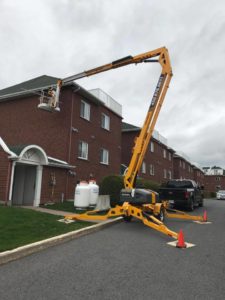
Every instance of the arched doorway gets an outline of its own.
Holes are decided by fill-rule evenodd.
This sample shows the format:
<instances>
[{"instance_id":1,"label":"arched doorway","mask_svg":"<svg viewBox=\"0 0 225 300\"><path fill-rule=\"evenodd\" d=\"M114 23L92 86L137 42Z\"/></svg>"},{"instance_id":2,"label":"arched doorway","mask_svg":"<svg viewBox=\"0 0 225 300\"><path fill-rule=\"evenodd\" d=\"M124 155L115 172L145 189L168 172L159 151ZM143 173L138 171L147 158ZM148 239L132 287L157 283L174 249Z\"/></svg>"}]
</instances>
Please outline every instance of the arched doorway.
<instances>
[{"instance_id":1,"label":"arched doorway","mask_svg":"<svg viewBox=\"0 0 225 300\"><path fill-rule=\"evenodd\" d=\"M30 145L28 146L20 146L14 147L13 151L18 155L18 158L13 162L11 182L10 197L13 205L21 205L38 206L40 203L41 188L43 165L48 165L48 160L47 156L45 152L41 147L34 145Z\"/></svg>"}]
</instances>

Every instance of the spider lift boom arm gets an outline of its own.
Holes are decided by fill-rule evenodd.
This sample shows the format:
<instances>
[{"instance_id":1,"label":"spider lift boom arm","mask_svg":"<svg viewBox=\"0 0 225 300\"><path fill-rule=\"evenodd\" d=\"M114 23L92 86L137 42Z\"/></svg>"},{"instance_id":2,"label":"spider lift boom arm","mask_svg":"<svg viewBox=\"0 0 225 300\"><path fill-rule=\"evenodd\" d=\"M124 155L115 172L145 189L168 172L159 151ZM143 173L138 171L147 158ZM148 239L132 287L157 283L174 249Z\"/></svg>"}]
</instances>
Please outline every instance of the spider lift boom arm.
<instances>
[{"instance_id":1,"label":"spider lift boom arm","mask_svg":"<svg viewBox=\"0 0 225 300\"><path fill-rule=\"evenodd\" d=\"M55 95L56 95L55 99L52 103L52 107L58 107L60 91L62 85L84 77L87 77L110 70L122 67L130 64L134 64L152 62L159 62L162 68L161 74L158 81L147 115L139 136L135 142L135 146L133 150L133 155L126 173L124 177L124 187L132 189L135 187L135 183L138 172L142 164L144 157L146 151L158 116L161 107L167 91L172 75L172 71L168 52L166 48L162 47L155 50L151 51L135 56L128 56L123 58L101 66L63 79L58 81Z\"/></svg>"},{"instance_id":2,"label":"spider lift boom arm","mask_svg":"<svg viewBox=\"0 0 225 300\"><path fill-rule=\"evenodd\" d=\"M162 47L136 56L128 56L123 58L90 70L62 79L58 80L56 89L53 94L52 94L47 108L41 105L38 107L52 111L59 111L59 97L62 86L75 80L90 76L110 70L122 67L127 65L134 64L152 62L156 62L160 63L162 70L154 93L144 122L143 126L137 139L136 139L132 157L130 163L124 176L124 186L126 191L134 191L137 174L141 167L151 137L164 99L172 76L172 71L168 52L166 48ZM147 191L152 197L151 203L133 204L126 201L123 201L122 205L118 205L114 208L110 209L106 215L95 215L96 211L88 212L84 214L75 214L66 216L65 219L96 220L105 220L113 216L122 216L128 220L133 216L141 220L146 225L174 238L178 238L178 234L165 226L162 221L161 216L165 214L168 217L196 220L202 220L202 217L198 216L190 216L178 211L173 210L174 214L170 214L168 208L168 204L165 200L161 203L156 203L156 194L152 191ZM159 221L156 217L160 217Z\"/></svg>"}]
</instances>

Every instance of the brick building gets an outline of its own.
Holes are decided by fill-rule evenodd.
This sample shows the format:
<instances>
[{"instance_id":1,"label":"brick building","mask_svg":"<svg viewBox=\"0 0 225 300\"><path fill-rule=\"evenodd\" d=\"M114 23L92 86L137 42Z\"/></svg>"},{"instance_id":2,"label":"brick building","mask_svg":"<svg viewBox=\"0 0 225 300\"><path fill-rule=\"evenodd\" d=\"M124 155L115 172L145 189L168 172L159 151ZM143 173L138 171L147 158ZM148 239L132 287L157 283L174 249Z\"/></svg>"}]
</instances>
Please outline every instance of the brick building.
<instances>
[{"instance_id":1,"label":"brick building","mask_svg":"<svg viewBox=\"0 0 225 300\"><path fill-rule=\"evenodd\" d=\"M225 190L225 175L205 175L205 191L208 192L217 192L219 190Z\"/></svg>"},{"instance_id":2,"label":"brick building","mask_svg":"<svg viewBox=\"0 0 225 300\"><path fill-rule=\"evenodd\" d=\"M177 153L175 153L174 156L174 178L181 179L187 178L192 179L194 179L194 169L192 164L186 159L181 155L180 155Z\"/></svg>"},{"instance_id":3,"label":"brick building","mask_svg":"<svg viewBox=\"0 0 225 300\"><path fill-rule=\"evenodd\" d=\"M153 135L150 141L150 143L143 162L141 171L138 175L144 178L150 180L160 183L164 182L172 178L181 179L191 179L196 181L200 185L204 185L204 174L202 170L198 167L194 165L186 158L184 154L179 154L171 148L167 146L167 142L165 138L160 135L157 131L154 131ZM134 139L138 136L140 132L140 128L127 123L122 123L122 157L121 161L125 168L129 163L132 153L132 149L134 146Z\"/></svg>"},{"instance_id":4,"label":"brick building","mask_svg":"<svg viewBox=\"0 0 225 300\"><path fill-rule=\"evenodd\" d=\"M59 201L63 198L68 199L73 198L76 181L93 177L99 180L104 176L114 173L119 174L121 153L121 113L110 107L110 103L106 104L94 95L77 84L72 82L63 86L60 95L60 113L56 112L51 113L37 108L39 101L39 94L56 84L57 78L46 76L42 76L5 89L0 91L0 196L0 200L15 204L39 205L48 201Z\"/></svg>"},{"instance_id":5,"label":"brick building","mask_svg":"<svg viewBox=\"0 0 225 300\"><path fill-rule=\"evenodd\" d=\"M194 175L193 179L201 186L205 186L205 177L204 173L202 169L198 167L193 165Z\"/></svg>"},{"instance_id":6,"label":"brick building","mask_svg":"<svg viewBox=\"0 0 225 300\"><path fill-rule=\"evenodd\" d=\"M139 176L156 182L161 183L169 179L173 178L173 155L175 151L171 148L166 145L166 140L155 131L150 141L148 149L145 156ZM134 139L138 136L140 132L140 128L127 123L122 123L122 156L121 161L124 166L128 166L132 155L132 151L134 144Z\"/></svg>"},{"instance_id":7,"label":"brick building","mask_svg":"<svg viewBox=\"0 0 225 300\"><path fill-rule=\"evenodd\" d=\"M191 179L197 182L200 186L204 185L204 172L197 166L190 162L188 158L183 154L177 153L175 153L173 157L174 167L174 174L173 172L174 178L181 179Z\"/></svg>"},{"instance_id":8,"label":"brick building","mask_svg":"<svg viewBox=\"0 0 225 300\"><path fill-rule=\"evenodd\" d=\"M42 76L5 89L0 91L0 201L20 205L38 205L50 201L59 201L63 199L73 199L75 186L78 180L88 180L91 176L99 181L105 176L112 174L119 174L121 165L123 172L129 164L135 139L140 134L140 128L126 123L122 123L122 110L120 105L108 95L98 88L89 92L74 82L67 84L62 87L60 98L60 112L51 113L37 108L39 102L40 94L56 84L57 78L46 76ZM140 177L160 183L172 178L191 178L201 185L205 185L205 191L215 191L221 188L225 188L225 176L205 176L202 170L187 159L184 155L177 153L167 145L167 141L158 132L154 131L139 174Z\"/></svg>"}]
</instances>

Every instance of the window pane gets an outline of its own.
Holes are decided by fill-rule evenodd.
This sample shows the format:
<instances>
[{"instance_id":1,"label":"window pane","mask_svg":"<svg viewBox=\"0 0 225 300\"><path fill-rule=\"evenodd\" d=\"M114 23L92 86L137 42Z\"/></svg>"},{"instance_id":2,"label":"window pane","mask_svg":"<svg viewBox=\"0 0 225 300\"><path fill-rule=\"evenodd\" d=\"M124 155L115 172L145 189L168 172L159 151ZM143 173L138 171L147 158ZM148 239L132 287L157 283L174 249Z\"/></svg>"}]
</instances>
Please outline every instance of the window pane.
<instances>
[{"instance_id":1,"label":"window pane","mask_svg":"<svg viewBox=\"0 0 225 300\"><path fill-rule=\"evenodd\" d=\"M78 156L79 158L88 159L88 144L86 142L80 141L78 147Z\"/></svg>"},{"instance_id":2,"label":"window pane","mask_svg":"<svg viewBox=\"0 0 225 300\"><path fill-rule=\"evenodd\" d=\"M85 120L90 120L90 105L84 101L81 101L81 106L80 115L81 117L87 119Z\"/></svg>"},{"instance_id":3,"label":"window pane","mask_svg":"<svg viewBox=\"0 0 225 300\"><path fill-rule=\"evenodd\" d=\"M85 105L83 101L81 101L81 107L80 116L84 118L84 115Z\"/></svg>"},{"instance_id":4,"label":"window pane","mask_svg":"<svg viewBox=\"0 0 225 300\"><path fill-rule=\"evenodd\" d=\"M151 152L154 152L154 143L152 141L150 144L150 148Z\"/></svg>"},{"instance_id":5,"label":"window pane","mask_svg":"<svg viewBox=\"0 0 225 300\"><path fill-rule=\"evenodd\" d=\"M164 178L167 178L167 171L168 170L164 169Z\"/></svg>"},{"instance_id":6,"label":"window pane","mask_svg":"<svg viewBox=\"0 0 225 300\"><path fill-rule=\"evenodd\" d=\"M163 157L166 158L166 151L167 150L163 149Z\"/></svg>"},{"instance_id":7,"label":"window pane","mask_svg":"<svg viewBox=\"0 0 225 300\"><path fill-rule=\"evenodd\" d=\"M110 129L110 117L102 113L101 120L101 127L108 130Z\"/></svg>"},{"instance_id":8,"label":"window pane","mask_svg":"<svg viewBox=\"0 0 225 300\"><path fill-rule=\"evenodd\" d=\"M146 163L144 161L142 164L142 173L145 174L146 172Z\"/></svg>"},{"instance_id":9,"label":"window pane","mask_svg":"<svg viewBox=\"0 0 225 300\"><path fill-rule=\"evenodd\" d=\"M150 164L150 175L154 175L154 165Z\"/></svg>"},{"instance_id":10,"label":"window pane","mask_svg":"<svg viewBox=\"0 0 225 300\"><path fill-rule=\"evenodd\" d=\"M109 164L109 151L105 149L101 149L100 152L100 163L107 164Z\"/></svg>"}]
</instances>

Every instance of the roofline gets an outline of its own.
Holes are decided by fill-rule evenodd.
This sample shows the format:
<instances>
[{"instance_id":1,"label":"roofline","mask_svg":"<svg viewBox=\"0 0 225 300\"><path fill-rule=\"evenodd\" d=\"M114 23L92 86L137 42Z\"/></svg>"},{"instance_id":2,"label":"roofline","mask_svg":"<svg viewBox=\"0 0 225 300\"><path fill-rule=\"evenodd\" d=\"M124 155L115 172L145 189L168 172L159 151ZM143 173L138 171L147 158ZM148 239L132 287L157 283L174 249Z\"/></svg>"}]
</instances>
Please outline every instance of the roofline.
<instances>
[{"instance_id":1,"label":"roofline","mask_svg":"<svg viewBox=\"0 0 225 300\"><path fill-rule=\"evenodd\" d=\"M48 89L50 87L56 86L56 84L53 84L49 85L33 89L26 90L19 92L14 93L6 94L2 96L0 96L0 102L7 101L12 98L15 98L26 95L28 96L34 94L34 93L39 91Z\"/></svg>"},{"instance_id":2,"label":"roofline","mask_svg":"<svg viewBox=\"0 0 225 300\"><path fill-rule=\"evenodd\" d=\"M174 149L169 146L165 144L161 141L156 138L152 135L151 138L152 139L157 142L157 143L162 145L166 147L167 150L173 152L173 155L176 151ZM123 129L122 128L122 133L125 132L123 133L130 132L140 132L141 130L141 128L137 127L138 128Z\"/></svg>"},{"instance_id":3,"label":"roofline","mask_svg":"<svg viewBox=\"0 0 225 300\"><path fill-rule=\"evenodd\" d=\"M141 128L132 128L128 129L122 129L122 132L137 132L141 130Z\"/></svg>"},{"instance_id":4,"label":"roofline","mask_svg":"<svg viewBox=\"0 0 225 300\"><path fill-rule=\"evenodd\" d=\"M87 90L78 84L74 82L70 82L62 85L65 86L73 86L77 88L78 89L74 91L89 99L90 100L92 100L95 104L100 105L98 104L105 106L105 103L103 102L98 98L92 94Z\"/></svg>"},{"instance_id":5,"label":"roofline","mask_svg":"<svg viewBox=\"0 0 225 300\"><path fill-rule=\"evenodd\" d=\"M4 102L14 100L12 99L19 98L25 96L27 97L32 95L43 90L46 90L51 87L56 87L57 85L57 83L53 83L55 84L51 84L33 89L26 90L18 92L7 94L0 96L0 102ZM73 81L72 81L64 84L63 85L64 87L69 86L74 86L74 87L79 90L74 90L82 96L93 102L93 103L97 105L101 105L105 107L115 114L121 118L123 117L121 116L112 110L108 107L107 107L105 103L91 93L87 90L78 84Z\"/></svg>"}]
</instances>

